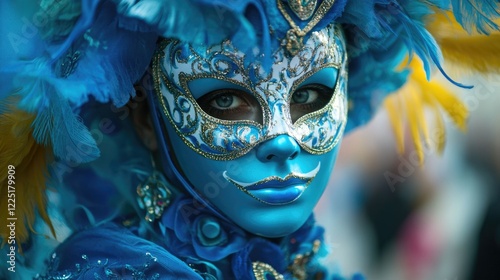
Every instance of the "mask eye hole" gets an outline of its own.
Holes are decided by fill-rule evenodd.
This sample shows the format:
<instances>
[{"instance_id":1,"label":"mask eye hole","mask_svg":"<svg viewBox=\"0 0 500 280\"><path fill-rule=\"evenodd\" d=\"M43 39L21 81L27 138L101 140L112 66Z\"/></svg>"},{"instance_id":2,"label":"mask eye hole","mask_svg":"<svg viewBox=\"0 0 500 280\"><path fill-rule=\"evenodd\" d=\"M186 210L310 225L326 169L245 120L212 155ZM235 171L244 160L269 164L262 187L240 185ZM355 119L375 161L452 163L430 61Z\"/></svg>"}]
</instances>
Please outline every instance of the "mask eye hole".
<instances>
[{"instance_id":1,"label":"mask eye hole","mask_svg":"<svg viewBox=\"0 0 500 280\"><path fill-rule=\"evenodd\" d=\"M212 91L204 95L197 99L197 102L202 109L210 116L223 120L251 120L263 124L263 114L259 102L251 94L239 89L226 88L228 89L220 89Z\"/></svg>"},{"instance_id":2,"label":"mask eye hole","mask_svg":"<svg viewBox=\"0 0 500 280\"><path fill-rule=\"evenodd\" d=\"M292 95L290 101L290 110L291 118L293 123L301 117L305 115L319 110L326 106L331 99L334 93L334 89L321 84L310 84L301 87L296 90Z\"/></svg>"}]
</instances>

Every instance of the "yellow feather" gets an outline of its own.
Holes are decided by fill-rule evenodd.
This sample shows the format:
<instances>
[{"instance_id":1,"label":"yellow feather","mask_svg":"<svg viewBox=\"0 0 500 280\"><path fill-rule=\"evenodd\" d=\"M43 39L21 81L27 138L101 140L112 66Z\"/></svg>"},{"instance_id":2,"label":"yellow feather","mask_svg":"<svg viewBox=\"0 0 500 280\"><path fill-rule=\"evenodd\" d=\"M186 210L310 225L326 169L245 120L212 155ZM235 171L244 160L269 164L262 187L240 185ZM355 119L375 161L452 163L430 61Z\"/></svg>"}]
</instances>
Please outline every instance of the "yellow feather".
<instances>
[{"instance_id":1,"label":"yellow feather","mask_svg":"<svg viewBox=\"0 0 500 280\"><path fill-rule=\"evenodd\" d=\"M384 105L383 105L386 109L388 113L391 124L393 128L396 139L396 141L398 152L402 154L404 151L404 128L402 115L400 101L400 95L396 94L389 95L384 101Z\"/></svg>"},{"instance_id":2,"label":"yellow feather","mask_svg":"<svg viewBox=\"0 0 500 280\"><path fill-rule=\"evenodd\" d=\"M435 107L432 107L434 112L434 116L436 127L436 132L434 140L435 144L436 142L436 147L438 154L442 155L443 152L445 147L446 139L446 134L444 121L440 114L438 106L433 106Z\"/></svg>"},{"instance_id":3,"label":"yellow feather","mask_svg":"<svg viewBox=\"0 0 500 280\"><path fill-rule=\"evenodd\" d=\"M421 91L418 86L413 86L413 90L408 91L412 96L412 100L413 102L411 106L415 108L415 112L417 116L417 122L418 128L422 133L425 143L429 144L430 140L427 122L424 114L425 108L424 109L425 103L425 98L428 93L427 91ZM414 81L410 81L410 83L414 83Z\"/></svg>"},{"instance_id":4,"label":"yellow feather","mask_svg":"<svg viewBox=\"0 0 500 280\"><path fill-rule=\"evenodd\" d=\"M500 73L500 34L494 34L487 37L453 39L443 39L438 42L442 50L444 56L447 62L451 63L455 66L459 66L462 70L466 70L469 74L472 70L485 74L486 73Z\"/></svg>"},{"instance_id":5,"label":"yellow feather","mask_svg":"<svg viewBox=\"0 0 500 280\"><path fill-rule=\"evenodd\" d=\"M27 241L31 232L34 232L33 227L35 219L36 213L48 224L55 238L55 231L51 223L45 208L46 201L45 192L47 176L47 164L50 159L50 149L39 144L35 140L32 135L33 130L31 126L35 116L25 112L16 110L7 112L0 116L0 133L2 136L0 139L0 198L0 221L6 221L10 217L8 210L8 196L10 190L9 185L15 187L15 192L10 192L15 194L15 209L14 213L17 218L15 236L16 244L18 245ZM0 228L0 237L2 240L2 247L7 242L10 235L9 229L5 226ZM9 166L15 166L15 172L14 177L9 183L8 171Z\"/></svg>"},{"instance_id":6,"label":"yellow feather","mask_svg":"<svg viewBox=\"0 0 500 280\"><path fill-rule=\"evenodd\" d=\"M423 118L423 108L418 106L416 100L420 97L414 92L418 89L411 85L407 87L403 95L405 100L408 123L412 137L414 146L416 151L418 155L419 163L422 164L423 162L424 153L422 144L421 139L421 127L420 123L426 120L420 119Z\"/></svg>"},{"instance_id":7,"label":"yellow feather","mask_svg":"<svg viewBox=\"0 0 500 280\"><path fill-rule=\"evenodd\" d=\"M444 122L440 111L443 110L449 115L454 123L462 130L466 130L466 120L468 116L468 112L464 104L454 95L443 86L437 82L433 81L427 81L422 65L421 61L415 57L409 63L403 62L411 69L411 73L406 84L397 92L384 101L384 106L388 112L391 123L394 130L399 152L404 145L403 128L403 123L407 123L410 130L414 146L419 158L420 163L423 163L424 150L424 146L422 142L430 143L432 139L439 154L443 152L446 138ZM431 136L424 112L426 108L430 108L434 114L434 120L436 124L436 131Z\"/></svg>"},{"instance_id":8,"label":"yellow feather","mask_svg":"<svg viewBox=\"0 0 500 280\"><path fill-rule=\"evenodd\" d=\"M423 100L427 107L431 109L433 113L434 117L434 123L436 127L431 137L433 143L435 144L437 152L441 155L443 153L446 141L446 133L444 121L441 114L439 105L435 99L432 92L427 91L423 93Z\"/></svg>"},{"instance_id":9,"label":"yellow feather","mask_svg":"<svg viewBox=\"0 0 500 280\"><path fill-rule=\"evenodd\" d=\"M466 129L466 121L468 117L468 111L466 107L463 102L441 84L437 82L428 82L425 78L423 73L412 75L412 79L416 81L420 86L421 90L424 92L429 92L434 100L438 101L439 105L443 108L452 119L455 125L463 131L467 130ZM432 106L436 106L436 104L427 102Z\"/></svg>"},{"instance_id":10,"label":"yellow feather","mask_svg":"<svg viewBox=\"0 0 500 280\"><path fill-rule=\"evenodd\" d=\"M435 38L441 49L444 57L447 62L453 64L454 68L459 67L461 72L469 73L473 71L484 73L500 73L500 31L496 30L487 35L476 33L471 34L467 33L455 19L452 12L442 13L439 12L434 15L433 20L429 21L426 27ZM500 20L496 20L495 22L500 25Z\"/></svg>"}]
</instances>

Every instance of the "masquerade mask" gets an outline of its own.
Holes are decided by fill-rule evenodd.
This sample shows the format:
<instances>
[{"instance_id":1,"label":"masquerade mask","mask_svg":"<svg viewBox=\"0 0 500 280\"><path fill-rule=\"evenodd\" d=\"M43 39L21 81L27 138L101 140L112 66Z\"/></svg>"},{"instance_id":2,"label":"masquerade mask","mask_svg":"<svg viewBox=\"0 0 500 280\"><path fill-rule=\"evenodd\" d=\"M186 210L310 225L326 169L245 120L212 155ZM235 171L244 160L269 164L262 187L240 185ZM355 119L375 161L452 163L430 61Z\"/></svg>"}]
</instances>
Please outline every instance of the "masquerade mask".
<instances>
[{"instance_id":1,"label":"masquerade mask","mask_svg":"<svg viewBox=\"0 0 500 280\"><path fill-rule=\"evenodd\" d=\"M229 41L207 48L196 47L173 40L166 40L161 43L159 53L154 57L153 66L156 92L161 108L183 141L191 148L205 157L217 160L230 160L244 155L259 143L283 134L291 135L305 151L314 154L323 154L332 150L340 139L346 120L347 109L346 100L346 54L343 34L339 26L331 25L319 31L312 32L308 40L295 56L289 56L283 48L279 48L273 55L273 64L267 72L259 61L253 62L245 68L245 54L234 47ZM208 78L227 85L227 90L208 92L193 89ZM320 84L311 82L315 74L325 69L334 70L330 81L324 81ZM324 86L331 83L331 87Z\"/></svg>"}]
</instances>

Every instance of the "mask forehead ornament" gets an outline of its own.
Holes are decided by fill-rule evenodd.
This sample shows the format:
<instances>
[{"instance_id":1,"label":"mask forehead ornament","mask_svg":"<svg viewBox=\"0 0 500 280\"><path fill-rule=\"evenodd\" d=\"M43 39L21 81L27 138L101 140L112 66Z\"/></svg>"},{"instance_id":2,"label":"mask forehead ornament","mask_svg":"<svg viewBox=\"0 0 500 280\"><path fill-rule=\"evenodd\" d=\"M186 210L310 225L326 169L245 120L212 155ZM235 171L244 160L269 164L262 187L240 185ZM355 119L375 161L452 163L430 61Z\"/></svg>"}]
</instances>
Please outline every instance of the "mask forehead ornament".
<instances>
[{"instance_id":1,"label":"mask forehead ornament","mask_svg":"<svg viewBox=\"0 0 500 280\"><path fill-rule=\"evenodd\" d=\"M245 67L245 53L236 49L230 41L207 48L199 48L174 40L163 40L153 61L155 89L162 111L183 141L196 152L208 158L219 160L231 160L243 155L262 142L282 134L287 134L294 138L303 149L312 154L323 154L333 149L341 138L347 117L346 90L347 75L346 70L346 56L343 32L339 26L331 25L321 30L312 32L306 43L295 56L290 56L282 46L273 53L273 65L267 72L258 60ZM197 102L189 87L191 81L208 78L220 80L242 87L257 100L262 110L262 123L252 120L224 120L213 117L203 110ZM325 68L334 68L338 73L336 78L332 96L321 109L304 115L292 123L290 112L290 100L294 91L311 76Z\"/></svg>"},{"instance_id":2,"label":"mask forehead ornament","mask_svg":"<svg viewBox=\"0 0 500 280\"><path fill-rule=\"evenodd\" d=\"M291 9L297 17L301 19L303 21L310 19L312 15L313 15L317 5L317 0L288 0L288 3ZM282 1L278 1L278 5L282 6Z\"/></svg>"},{"instance_id":3,"label":"mask forehead ornament","mask_svg":"<svg viewBox=\"0 0 500 280\"><path fill-rule=\"evenodd\" d=\"M287 11L283 4L284 0L277 0L278 8L292 28L286 32L286 39L283 40L282 45L286 47L287 51L292 55L296 55L303 46L303 37L311 31L317 23L321 20L334 4L335 0L326 0L321 3L319 8L315 11L317 3L317 0L288 0L289 7L296 16L303 21L310 19L312 16L312 19L308 22L304 28L300 28L295 22Z\"/></svg>"}]
</instances>

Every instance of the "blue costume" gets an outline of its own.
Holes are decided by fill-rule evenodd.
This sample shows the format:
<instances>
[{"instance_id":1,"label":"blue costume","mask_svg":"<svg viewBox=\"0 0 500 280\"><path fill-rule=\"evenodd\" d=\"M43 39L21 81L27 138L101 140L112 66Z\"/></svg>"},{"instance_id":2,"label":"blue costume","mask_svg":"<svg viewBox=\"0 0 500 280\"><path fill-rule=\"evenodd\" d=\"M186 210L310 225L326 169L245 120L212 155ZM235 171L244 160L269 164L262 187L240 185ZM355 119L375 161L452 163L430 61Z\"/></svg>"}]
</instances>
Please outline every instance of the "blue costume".
<instances>
[{"instance_id":1,"label":"blue costume","mask_svg":"<svg viewBox=\"0 0 500 280\"><path fill-rule=\"evenodd\" d=\"M466 87L447 76L441 65L441 51L424 25L425 20L436 11L453 9L459 22L467 27L471 25L469 18L480 15L453 1L382 0L378 1L318 0L171 1L151 0L134 1L120 0L45 1L24 15L13 2L1 3L2 15L18 19L4 23L8 31L2 34L12 45L1 47L6 50L0 86L0 112L7 128L25 126L25 134L13 133L11 143L24 136L31 140L27 152L7 156L4 164L15 165L20 172L37 158L42 158L35 170L49 170L50 180L44 174L31 177L39 181L24 184L47 184L59 190L62 199L57 206L72 234L49 255L45 271L38 271L37 279L342 279L322 266L320 258L329 252L323 237L324 229L316 224L312 212L327 185L344 134L368 121L385 96L403 86L409 74L408 70L398 68L408 54L418 54L427 74L435 67L456 85ZM29 210L22 226L23 233L39 219L49 224L52 214L45 211L45 192L43 188L25 202L38 212L36 219ZM483 29L485 23L498 16L498 3L486 1L490 7L473 24ZM30 252L30 234L18 234L15 244ZM37 30L25 45L26 16ZM363 279L362 275L353 275L350 279Z\"/></svg>"}]
</instances>

